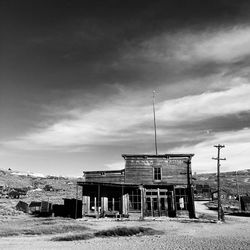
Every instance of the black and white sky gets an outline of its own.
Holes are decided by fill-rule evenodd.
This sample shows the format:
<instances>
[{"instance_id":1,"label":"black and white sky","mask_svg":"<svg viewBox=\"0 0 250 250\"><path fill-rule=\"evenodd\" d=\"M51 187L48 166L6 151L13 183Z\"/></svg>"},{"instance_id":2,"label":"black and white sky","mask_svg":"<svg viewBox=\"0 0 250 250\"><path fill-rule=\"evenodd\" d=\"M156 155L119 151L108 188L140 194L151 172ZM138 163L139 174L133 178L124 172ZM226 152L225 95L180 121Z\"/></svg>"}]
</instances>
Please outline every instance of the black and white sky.
<instances>
[{"instance_id":1,"label":"black and white sky","mask_svg":"<svg viewBox=\"0 0 250 250\"><path fill-rule=\"evenodd\" d=\"M222 171L235 170L249 168L250 156L250 19L250 0L211 0L207 1L193 0L135 1L105 0L99 1L77 0L23 1L1 0L0 7L0 167L47 174L80 175L85 170L119 169L124 167L122 153L155 153L152 105L152 91L156 90L156 115L159 153L194 153L192 168L197 172L216 172L216 162L211 160L217 152L213 145L220 143L226 146L222 151L222 157L227 157L222 166Z\"/></svg>"}]
</instances>

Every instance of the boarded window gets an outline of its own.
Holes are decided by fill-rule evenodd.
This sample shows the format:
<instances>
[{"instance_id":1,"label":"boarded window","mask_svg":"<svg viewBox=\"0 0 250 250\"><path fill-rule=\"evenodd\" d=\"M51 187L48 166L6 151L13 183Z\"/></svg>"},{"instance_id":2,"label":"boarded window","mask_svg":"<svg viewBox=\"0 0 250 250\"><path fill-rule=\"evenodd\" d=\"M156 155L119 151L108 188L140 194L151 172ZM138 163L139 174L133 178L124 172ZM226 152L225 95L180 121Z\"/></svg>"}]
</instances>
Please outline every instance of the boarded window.
<instances>
[{"instance_id":1,"label":"boarded window","mask_svg":"<svg viewBox=\"0 0 250 250\"><path fill-rule=\"evenodd\" d=\"M154 180L161 180L162 179L161 168L162 167L154 167Z\"/></svg>"}]
</instances>

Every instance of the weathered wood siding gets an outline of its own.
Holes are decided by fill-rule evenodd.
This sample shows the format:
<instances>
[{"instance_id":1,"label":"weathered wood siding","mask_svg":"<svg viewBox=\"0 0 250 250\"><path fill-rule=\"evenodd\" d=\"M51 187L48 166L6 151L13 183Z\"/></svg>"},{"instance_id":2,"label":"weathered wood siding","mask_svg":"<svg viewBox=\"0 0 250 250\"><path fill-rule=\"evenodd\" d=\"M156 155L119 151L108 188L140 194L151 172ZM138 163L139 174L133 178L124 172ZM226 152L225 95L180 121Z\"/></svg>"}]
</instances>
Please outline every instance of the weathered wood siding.
<instances>
[{"instance_id":1,"label":"weathered wood siding","mask_svg":"<svg viewBox=\"0 0 250 250\"><path fill-rule=\"evenodd\" d=\"M171 158L154 158L132 157L126 158L125 173L125 183L150 184L148 185L157 184L188 184L188 178L187 171L188 169L186 161L189 159L187 157L177 158L179 157ZM161 167L162 171L162 179L155 181L154 178L154 174L153 167Z\"/></svg>"},{"instance_id":2,"label":"weathered wood siding","mask_svg":"<svg viewBox=\"0 0 250 250\"><path fill-rule=\"evenodd\" d=\"M101 172L87 172L89 173L85 173L84 177L86 182L92 182L109 183L124 183L124 173L106 173L102 174Z\"/></svg>"}]
</instances>

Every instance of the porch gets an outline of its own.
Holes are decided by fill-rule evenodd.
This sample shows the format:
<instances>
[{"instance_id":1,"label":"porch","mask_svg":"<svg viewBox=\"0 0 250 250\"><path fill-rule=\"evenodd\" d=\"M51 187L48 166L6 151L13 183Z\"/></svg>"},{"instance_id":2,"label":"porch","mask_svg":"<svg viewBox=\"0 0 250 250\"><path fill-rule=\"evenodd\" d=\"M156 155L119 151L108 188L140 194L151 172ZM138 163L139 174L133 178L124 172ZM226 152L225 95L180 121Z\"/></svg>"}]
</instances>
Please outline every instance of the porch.
<instances>
[{"instance_id":1,"label":"porch","mask_svg":"<svg viewBox=\"0 0 250 250\"><path fill-rule=\"evenodd\" d=\"M180 187L172 185L139 185L123 183L122 184L108 183L84 182L79 182L76 184L82 188L83 216L104 217L116 217L120 216L127 217L133 214L139 214L142 218L146 216L165 216L174 217L183 214L189 215L189 203L187 187L184 186Z\"/></svg>"}]
</instances>

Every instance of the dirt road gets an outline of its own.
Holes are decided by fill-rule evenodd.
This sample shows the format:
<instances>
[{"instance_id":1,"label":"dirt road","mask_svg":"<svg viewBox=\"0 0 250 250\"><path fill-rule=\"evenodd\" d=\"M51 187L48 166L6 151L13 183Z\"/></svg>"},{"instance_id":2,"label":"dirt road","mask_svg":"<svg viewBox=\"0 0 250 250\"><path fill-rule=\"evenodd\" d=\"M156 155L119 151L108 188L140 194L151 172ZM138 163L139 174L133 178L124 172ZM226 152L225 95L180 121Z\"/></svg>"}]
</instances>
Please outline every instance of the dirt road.
<instances>
[{"instance_id":1,"label":"dirt road","mask_svg":"<svg viewBox=\"0 0 250 250\"><path fill-rule=\"evenodd\" d=\"M90 250L109 249L158 249L226 249L250 249L250 218L236 217L232 217L226 216L226 223L208 223L208 221L180 219L175 219L163 218L159 220L146 219L145 221L111 221L99 220L81 221L92 229L120 227L121 226L137 226L150 227L163 232L163 234L147 236L114 237L100 238L95 238L87 240L66 242L54 242L50 240L53 236L46 236L18 237L0 238L0 248L3 249L74 249L86 249ZM215 220L217 215L215 211L207 210L200 201L196 206L196 211L198 215L206 214L215 218Z\"/></svg>"}]
</instances>

